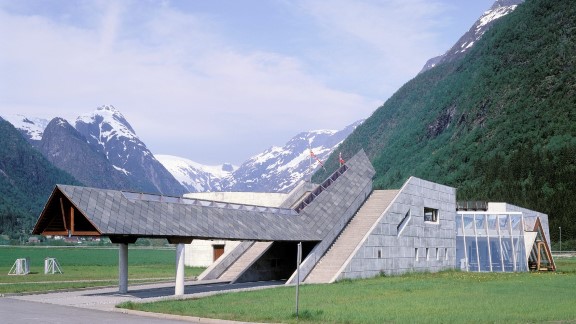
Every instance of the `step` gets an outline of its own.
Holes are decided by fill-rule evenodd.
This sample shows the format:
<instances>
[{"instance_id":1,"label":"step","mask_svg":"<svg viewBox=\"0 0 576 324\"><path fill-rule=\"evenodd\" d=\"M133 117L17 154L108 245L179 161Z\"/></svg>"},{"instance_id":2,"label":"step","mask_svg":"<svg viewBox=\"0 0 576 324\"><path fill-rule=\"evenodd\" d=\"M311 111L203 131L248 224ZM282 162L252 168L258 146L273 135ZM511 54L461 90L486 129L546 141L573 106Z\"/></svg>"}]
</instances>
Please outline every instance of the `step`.
<instances>
[{"instance_id":1,"label":"step","mask_svg":"<svg viewBox=\"0 0 576 324\"><path fill-rule=\"evenodd\" d=\"M347 260L361 242L368 232L386 209L398 192L397 190L375 190L368 198L364 204L357 212L350 222L338 237L323 257L319 261L304 282L309 283L327 283L332 281Z\"/></svg>"}]
</instances>

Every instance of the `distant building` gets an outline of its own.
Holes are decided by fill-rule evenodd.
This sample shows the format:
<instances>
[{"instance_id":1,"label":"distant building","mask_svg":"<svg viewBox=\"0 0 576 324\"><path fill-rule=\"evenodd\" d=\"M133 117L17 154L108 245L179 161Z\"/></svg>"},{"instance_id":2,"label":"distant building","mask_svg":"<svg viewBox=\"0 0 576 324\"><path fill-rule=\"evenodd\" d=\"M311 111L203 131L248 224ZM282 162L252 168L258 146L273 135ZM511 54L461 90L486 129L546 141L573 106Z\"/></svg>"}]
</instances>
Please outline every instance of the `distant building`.
<instances>
[{"instance_id":1,"label":"distant building","mask_svg":"<svg viewBox=\"0 0 576 324\"><path fill-rule=\"evenodd\" d=\"M33 236L32 236L28 238L28 243L39 243L41 242L39 237Z\"/></svg>"}]
</instances>

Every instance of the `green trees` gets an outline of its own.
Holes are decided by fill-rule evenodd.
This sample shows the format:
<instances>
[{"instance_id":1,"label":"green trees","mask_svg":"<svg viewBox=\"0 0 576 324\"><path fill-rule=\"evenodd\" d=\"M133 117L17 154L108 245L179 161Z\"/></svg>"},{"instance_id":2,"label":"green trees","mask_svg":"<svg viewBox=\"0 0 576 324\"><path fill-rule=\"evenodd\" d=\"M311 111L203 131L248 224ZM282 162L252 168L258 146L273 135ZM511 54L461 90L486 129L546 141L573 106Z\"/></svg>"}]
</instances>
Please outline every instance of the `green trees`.
<instances>
[{"instance_id":1,"label":"green trees","mask_svg":"<svg viewBox=\"0 0 576 324\"><path fill-rule=\"evenodd\" d=\"M533 0L526 2L494 25L463 59L436 67L419 75L401 88L341 145L340 150L349 157L362 147L371 159L377 171L374 183L377 188L397 188L411 175L457 187L459 199L484 199L492 201L505 201L549 214L552 239L557 240L558 233L552 229L562 227L563 239L576 238L575 201L572 197L576 196L576 43L576 1ZM327 163L328 172L316 174L315 179L323 178L338 163L334 156Z\"/></svg>"},{"instance_id":2,"label":"green trees","mask_svg":"<svg viewBox=\"0 0 576 324\"><path fill-rule=\"evenodd\" d=\"M16 235L30 232L48 196L56 184L79 184L75 179L63 171L52 166L38 151L34 149L10 123L0 119L0 234Z\"/></svg>"}]
</instances>

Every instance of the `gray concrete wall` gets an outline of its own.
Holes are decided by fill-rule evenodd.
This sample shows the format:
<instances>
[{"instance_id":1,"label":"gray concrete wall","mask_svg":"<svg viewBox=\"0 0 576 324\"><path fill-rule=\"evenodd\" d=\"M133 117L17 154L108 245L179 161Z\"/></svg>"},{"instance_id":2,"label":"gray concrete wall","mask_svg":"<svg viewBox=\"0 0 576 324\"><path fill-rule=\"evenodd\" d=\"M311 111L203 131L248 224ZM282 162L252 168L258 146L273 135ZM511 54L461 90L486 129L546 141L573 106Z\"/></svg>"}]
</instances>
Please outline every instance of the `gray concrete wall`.
<instances>
[{"instance_id":1,"label":"gray concrete wall","mask_svg":"<svg viewBox=\"0 0 576 324\"><path fill-rule=\"evenodd\" d=\"M346 264L338 279L349 278L361 278L372 277L383 273L387 275L395 275L410 272L417 272L428 271L433 272L455 268L455 250L456 246L455 233L456 199L456 189L451 187L411 177L404 185L394 201L389 206ZM438 209L438 223L424 222L424 207ZM403 230L398 234L398 226L409 210L410 218ZM416 248L418 255L418 261L416 257Z\"/></svg>"}]
</instances>

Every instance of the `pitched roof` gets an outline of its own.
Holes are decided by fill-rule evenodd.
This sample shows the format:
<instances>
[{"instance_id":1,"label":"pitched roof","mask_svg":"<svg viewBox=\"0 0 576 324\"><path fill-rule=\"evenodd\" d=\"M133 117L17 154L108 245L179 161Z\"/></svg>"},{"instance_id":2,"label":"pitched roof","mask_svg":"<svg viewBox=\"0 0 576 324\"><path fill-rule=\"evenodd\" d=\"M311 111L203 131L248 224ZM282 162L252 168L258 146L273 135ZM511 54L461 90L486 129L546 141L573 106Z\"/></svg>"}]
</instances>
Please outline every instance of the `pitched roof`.
<instances>
[{"instance_id":1,"label":"pitched roof","mask_svg":"<svg viewBox=\"0 0 576 324\"><path fill-rule=\"evenodd\" d=\"M362 150L308 196L304 198L302 203L295 209L277 208L223 203L194 199L189 199L65 185L57 185L52 193L33 230L33 234L55 235L100 235L114 237L120 236L131 237L152 237L219 238L245 240L296 241L320 241L332 228L334 223L348 220L340 219L345 215L350 203L360 194L367 185L371 186L375 171Z\"/></svg>"}]
</instances>

